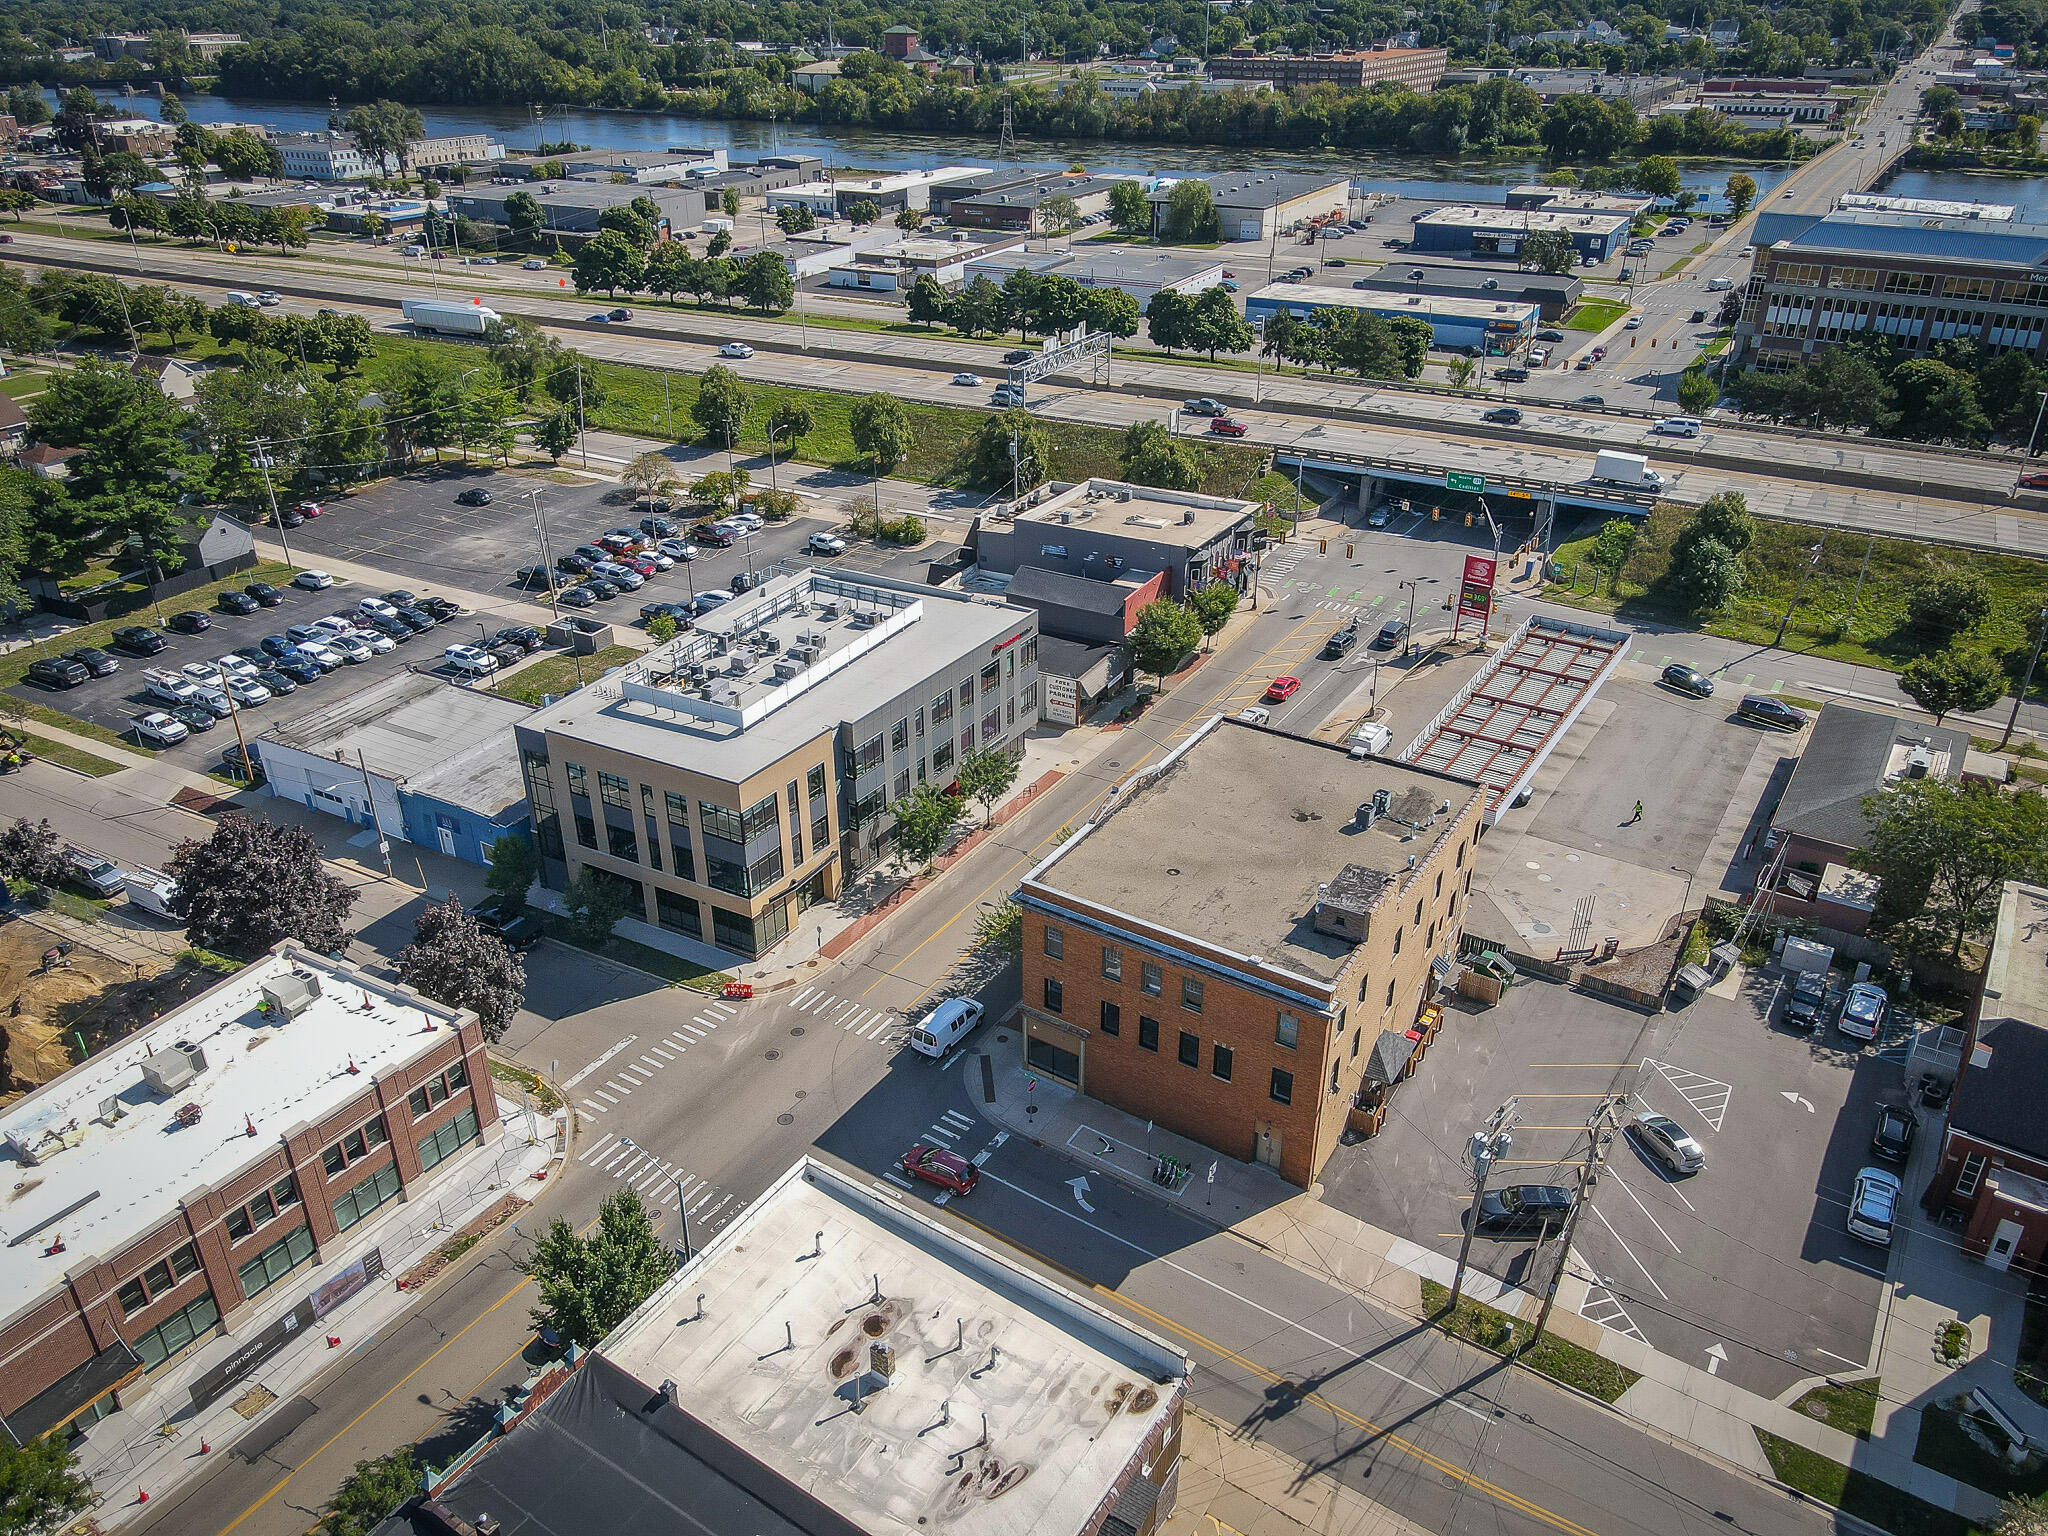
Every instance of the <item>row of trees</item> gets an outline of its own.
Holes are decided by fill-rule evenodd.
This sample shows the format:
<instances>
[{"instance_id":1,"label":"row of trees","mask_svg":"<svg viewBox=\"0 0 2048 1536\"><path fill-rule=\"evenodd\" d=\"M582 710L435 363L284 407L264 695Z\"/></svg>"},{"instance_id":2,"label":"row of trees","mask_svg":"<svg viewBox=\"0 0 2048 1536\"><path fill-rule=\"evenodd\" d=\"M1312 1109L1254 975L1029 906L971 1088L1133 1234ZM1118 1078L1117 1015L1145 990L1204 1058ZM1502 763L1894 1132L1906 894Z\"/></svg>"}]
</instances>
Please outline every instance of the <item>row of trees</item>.
<instances>
[{"instance_id":1,"label":"row of trees","mask_svg":"<svg viewBox=\"0 0 2048 1536\"><path fill-rule=\"evenodd\" d=\"M947 324L966 335L975 336L1016 329L1022 337L1032 333L1048 335L1086 323L1091 331L1126 337L1136 332L1140 316L1136 300L1118 288L1086 286L1060 273L1040 274L1018 269L999 285L980 275L956 290L945 289L931 273L921 273L906 296L909 319L922 325Z\"/></svg>"},{"instance_id":2,"label":"row of trees","mask_svg":"<svg viewBox=\"0 0 2048 1536\"><path fill-rule=\"evenodd\" d=\"M763 312L783 312L795 299L794 279L780 255L763 250L741 260L722 254L730 239L721 231L713 238L713 253L701 258L676 241L662 241L649 247L630 234L610 227L582 246L573 258L573 277L578 293L602 290L614 298L620 293L652 292L673 300L677 293L690 293L697 301L738 299Z\"/></svg>"},{"instance_id":3,"label":"row of trees","mask_svg":"<svg viewBox=\"0 0 2048 1536\"><path fill-rule=\"evenodd\" d=\"M1922 441L1980 445L1996 437L2023 441L2031 431L2041 389L2048 388L2048 373L2017 349L1992 353L1970 340L1940 342L1924 357L1907 356L1890 337L1862 332L1820 351L1790 370L1774 373L1746 370L1724 379L1723 390L1740 414L1830 430Z\"/></svg>"},{"instance_id":4,"label":"row of trees","mask_svg":"<svg viewBox=\"0 0 2048 1536\"><path fill-rule=\"evenodd\" d=\"M1410 316L1383 317L1362 311L1324 309L1301 320L1284 311L1267 320L1260 351L1276 360L1378 378L1419 378L1434 336L1429 322Z\"/></svg>"}]
</instances>

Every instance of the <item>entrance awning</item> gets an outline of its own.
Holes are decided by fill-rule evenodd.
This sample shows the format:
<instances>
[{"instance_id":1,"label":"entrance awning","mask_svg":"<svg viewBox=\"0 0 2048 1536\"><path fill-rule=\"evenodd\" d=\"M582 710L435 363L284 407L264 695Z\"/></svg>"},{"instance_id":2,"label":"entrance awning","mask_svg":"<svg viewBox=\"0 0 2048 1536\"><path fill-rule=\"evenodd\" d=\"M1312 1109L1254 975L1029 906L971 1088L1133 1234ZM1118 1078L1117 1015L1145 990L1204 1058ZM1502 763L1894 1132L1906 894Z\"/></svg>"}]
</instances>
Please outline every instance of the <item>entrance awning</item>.
<instances>
[{"instance_id":1,"label":"entrance awning","mask_svg":"<svg viewBox=\"0 0 2048 1536\"><path fill-rule=\"evenodd\" d=\"M0 1418L0 1426L19 1447L70 1422L101 1397L141 1375L144 1363L126 1343L117 1340L116 1344L74 1368L15 1411Z\"/></svg>"}]
</instances>

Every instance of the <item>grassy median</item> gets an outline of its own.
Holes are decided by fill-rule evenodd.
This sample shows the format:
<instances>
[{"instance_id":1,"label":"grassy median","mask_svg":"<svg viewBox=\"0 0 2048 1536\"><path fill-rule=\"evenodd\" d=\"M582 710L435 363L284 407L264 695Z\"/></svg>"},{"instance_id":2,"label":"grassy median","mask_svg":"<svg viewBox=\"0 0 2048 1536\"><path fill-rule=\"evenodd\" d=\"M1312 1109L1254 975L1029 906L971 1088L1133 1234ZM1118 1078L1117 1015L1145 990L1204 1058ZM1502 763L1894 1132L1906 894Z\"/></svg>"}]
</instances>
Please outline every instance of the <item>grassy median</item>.
<instances>
[{"instance_id":1,"label":"grassy median","mask_svg":"<svg viewBox=\"0 0 2048 1536\"><path fill-rule=\"evenodd\" d=\"M1464 1297L1454 1312L1447 1311L1450 1289L1426 1278L1420 1282L1424 1311L1432 1325L1495 1353L1514 1356L1521 1365L1611 1404L1640 1379L1640 1374L1550 1333L1532 1344L1533 1325Z\"/></svg>"}]
</instances>

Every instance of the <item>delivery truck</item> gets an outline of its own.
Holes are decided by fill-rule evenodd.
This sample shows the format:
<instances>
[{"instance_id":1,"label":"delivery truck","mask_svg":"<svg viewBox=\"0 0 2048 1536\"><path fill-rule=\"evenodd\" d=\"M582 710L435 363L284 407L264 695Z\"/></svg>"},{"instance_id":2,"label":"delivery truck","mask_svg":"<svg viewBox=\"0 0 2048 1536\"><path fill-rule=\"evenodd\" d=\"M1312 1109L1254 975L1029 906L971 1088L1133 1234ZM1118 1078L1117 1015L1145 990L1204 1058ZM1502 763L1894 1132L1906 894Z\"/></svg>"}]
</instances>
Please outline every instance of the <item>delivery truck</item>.
<instances>
[{"instance_id":1,"label":"delivery truck","mask_svg":"<svg viewBox=\"0 0 2048 1536\"><path fill-rule=\"evenodd\" d=\"M1645 455L1600 449L1596 457L1591 478L1596 482L1660 491L1664 485L1662 475L1650 468Z\"/></svg>"},{"instance_id":2,"label":"delivery truck","mask_svg":"<svg viewBox=\"0 0 2048 1536\"><path fill-rule=\"evenodd\" d=\"M483 337L490 326L501 319L497 312L483 305L424 299L405 298L400 302L403 315L416 331L462 336Z\"/></svg>"}]
</instances>

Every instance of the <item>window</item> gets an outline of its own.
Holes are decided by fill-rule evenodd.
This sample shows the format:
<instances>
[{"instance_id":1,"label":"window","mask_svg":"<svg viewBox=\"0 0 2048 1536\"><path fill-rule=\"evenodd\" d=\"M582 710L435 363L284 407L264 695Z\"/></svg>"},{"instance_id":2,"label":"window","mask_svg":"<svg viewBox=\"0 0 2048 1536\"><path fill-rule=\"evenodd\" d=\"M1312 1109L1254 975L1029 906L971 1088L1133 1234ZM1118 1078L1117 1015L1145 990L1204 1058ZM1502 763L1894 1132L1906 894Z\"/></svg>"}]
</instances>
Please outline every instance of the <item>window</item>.
<instances>
[{"instance_id":1,"label":"window","mask_svg":"<svg viewBox=\"0 0 2048 1536\"><path fill-rule=\"evenodd\" d=\"M378 1117L344 1137L338 1142L328 1147L322 1154L324 1168L329 1175L340 1173L348 1166L389 1141L389 1135L382 1118Z\"/></svg>"},{"instance_id":2,"label":"window","mask_svg":"<svg viewBox=\"0 0 2048 1536\"><path fill-rule=\"evenodd\" d=\"M698 808L700 826L707 836L715 836L730 842L744 842L741 814L731 808L700 800Z\"/></svg>"},{"instance_id":3,"label":"window","mask_svg":"<svg viewBox=\"0 0 2048 1536\"><path fill-rule=\"evenodd\" d=\"M996 692L1000 684L1001 674L1000 661L995 661L983 668L980 674L981 691L985 694Z\"/></svg>"},{"instance_id":4,"label":"window","mask_svg":"<svg viewBox=\"0 0 2048 1536\"><path fill-rule=\"evenodd\" d=\"M1142 1049L1155 1052L1158 1050L1159 1026L1157 1021L1148 1017L1140 1016L1138 1042Z\"/></svg>"},{"instance_id":5,"label":"window","mask_svg":"<svg viewBox=\"0 0 2048 1536\"><path fill-rule=\"evenodd\" d=\"M712 908L714 940L719 946L750 955L756 952L756 940L754 921L749 914L732 912L715 906Z\"/></svg>"},{"instance_id":6,"label":"window","mask_svg":"<svg viewBox=\"0 0 2048 1536\"><path fill-rule=\"evenodd\" d=\"M452 1093L466 1087L468 1082L465 1065L457 1061L452 1067L417 1086L409 1094L408 1103L416 1120L423 1117L446 1100Z\"/></svg>"},{"instance_id":7,"label":"window","mask_svg":"<svg viewBox=\"0 0 2048 1536\"><path fill-rule=\"evenodd\" d=\"M401 1182L395 1165L387 1165L334 1201L334 1212L338 1230L345 1232L400 1193Z\"/></svg>"},{"instance_id":8,"label":"window","mask_svg":"<svg viewBox=\"0 0 2048 1536\"><path fill-rule=\"evenodd\" d=\"M1183 977L1181 985L1181 1005L1184 1009L1198 1013L1202 1011L1204 983L1198 977Z\"/></svg>"},{"instance_id":9,"label":"window","mask_svg":"<svg viewBox=\"0 0 2048 1536\"><path fill-rule=\"evenodd\" d=\"M776 829L777 825L778 804L776 795L772 792L747 808L742 819L743 837L749 840Z\"/></svg>"},{"instance_id":10,"label":"window","mask_svg":"<svg viewBox=\"0 0 2048 1536\"><path fill-rule=\"evenodd\" d=\"M667 819L672 829L671 838L687 845L689 841L687 808L687 797L674 791L666 791L664 797Z\"/></svg>"},{"instance_id":11,"label":"window","mask_svg":"<svg viewBox=\"0 0 2048 1536\"><path fill-rule=\"evenodd\" d=\"M969 677L959 687L959 702L963 709L972 704L975 694L973 678Z\"/></svg>"},{"instance_id":12,"label":"window","mask_svg":"<svg viewBox=\"0 0 2048 1536\"><path fill-rule=\"evenodd\" d=\"M921 738L925 735L925 713L923 707L918 707L914 713L914 733Z\"/></svg>"},{"instance_id":13,"label":"window","mask_svg":"<svg viewBox=\"0 0 2048 1536\"><path fill-rule=\"evenodd\" d=\"M1044 1006L1049 1012L1059 1013L1063 1011L1063 984L1058 978L1046 977L1043 981L1043 992Z\"/></svg>"},{"instance_id":14,"label":"window","mask_svg":"<svg viewBox=\"0 0 2048 1536\"><path fill-rule=\"evenodd\" d=\"M1048 923L1044 929L1043 944L1045 956L1056 959L1064 959L1064 947L1063 930Z\"/></svg>"},{"instance_id":15,"label":"window","mask_svg":"<svg viewBox=\"0 0 2048 1536\"><path fill-rule=\"evenodd\" d=\"M1274 1067L1271 1072L1269 1095L1272 1100L1283 1105L1291 1104L1294 1076L1291 1072Z\"/></svg>"},{"instance_id":16,"label":"window","mask_svg":"<svg viewBox=\"0 0 2048 1536\"><path fill-rule=\"evenodd\" d=\"M199 1296L151 1330L131 1341L146 1370L153 1370L179 1354L195 1340L203 1336L219 1322L218 1306L210 1291Z\"/></svg>"},{"instance_id":17,"label":"window","mask_svg":"<svg viewBox=\"0 0 2048 1536\"><path fill-rule=\"evenodd\" d=\"M981 723L981 741L984 747L996 739L1000 733L1001 725L999 708L992 707L983 715Z\"/></svg>"},{"instance_id":18,"label":"window","mask_svg":"<svg viewBox=\"0 0 2048 1536\"><path fill-rule=\"evenodd\" d=\"M701 940L703 936L698 903L693 899L656 887L657 921L661 927L693 939Z\"/></svg>"},{"instance_id":19,"label":"window","mask_svg":"<svg viewBox=\"0 0 2048 1536\"><path fill-rule=\"evenodd\" d=\"M830 840L829 816L820 813L813 821L810 830L811 844L814 850L821 850L827 846Z\"/></svg>"},{"instance_id":20,"label":"window","mask_svg":"<svg viewBox=\"0 0 2048 1536\"><path fill-rule=\"evenodd\" d=\"M588 798L588 790L585 771L581 764L567 763L565 768L570 794Z\"/></svg>"},{"instance_id":21,"label":"window","mask_svg":"<svg viewBox=\"0 0 2048 1536\"><path fill-rule=\"evenodd\" d=\"M909 742L908 717L896 721L890 731L890 747L893 752L900 753L908 751Z\"/></svg>"},{"instance_id":22,"label":"window","mask_svg":"<svg viewBox=\"0 0 2048 1536\"><path fill-rule=\"evenodd\" d=\"M1099 1026L1103 1034L1111 1036L1120 1035L1120 1009L1117 1004L1105 999L1099 1003L1100 1013Z\"/></svg>"},{"instance_id":23,"label":"window","mask_svg":"<svg viewBox=\"0 0 2048 1536\"><path fill-rule=\"evenodd\" d=\"M674 873L681 879L694 882L697 878L694 852L686 845L672 840L671 845ZM671 834L680 829L671 824Z\"/></svg>"},{"instance_id":24,"label":"window","mask_svg":"<svg viewBox=\"0 0 2048 1536\"><path fill-rule=\"evenodd\" d=\"M1120 981L1122 976L1122 959L1120 951L1112 946L1105 945L1102 949L1102 974L1105 979Z\"/></svg>"},{"instance_id":25,"label":"window","mask_svg":"<svg viewBox=\"0 0 2048 1536\"><path fill-rule=\"evenodd\" d=\"M1393 940L1393 954L1397 956L1401 953L1404 933L1404 928L1396 928Z\"/></svg>"},{"instance_id":26,"label":"window","mask_svg":"<svg viewBox=\"0 0 2048 1536\"><path fill-rule=\"evenodd\" d=\"M1140 986L1141 992L1151 996L1160 996L1162 989L1162 973L1160 967L1154 962L1141 962L1141 979Z\"/></svg>"},{"instance_id":27,"label":"window","mask_svg":"<svg viewBox=\"0 0 2048 1536\"><path fill-rule=\"evenodd\" d=\"M441 1161L478 1136L478 1120L474 1110L466 1108L456 1117L420 1143L418 1150L423 1170L432 1169Z\"/></svg>"},{"instance_id":28,"label":"window","mask_svg":"<svg viewBox=\"0 0 2048 1536\"><path fill-rule=\"evenodd\" d=\"M1200 1038L1195 1034L1184 1030L1179 1032L1178 1041L1178 1059L1183 1066L1198 1067L1200 1062Z\"/></svg>"},{"instance_id":29,"label":"window","mask_svg":"<svg viewBox=\"0 0 2048 1536\"><path fill-rule=\"evenodd\" d=\"M899 800L906 797L910 793L912 778L910 770L906 768L896 774L892 795L892 799Z\"/></svg>"},{"instance_id":30,"label":"window","mask_svg":"<svg viewBox=\"0 0 2048 1536\"><path fill-rule=\"evenodd\" d=\"M1035 681L1026 685L1022 693L1022 703L1027 716L1037 713L1038 703L1037 698L1038 686Z\"/></svg>"},{"instance_id":31,"label":"window","mask_svg":"<svg viewBox=\"0 0 2048 1536\"><path fill-rule=\"evenodd\" d=\"M743 864L706 853L706 882L715 889L732 894L749 895L747 872Z\"/></svg>"},{"instance_id":32,"label":"window","mask_svg":"<svg viewBox=\"0 0 2048 1536\"><path fill-rule=\"evenodd\" d=\"M1028 668L1035 664L1037 653L1037 638L1035 635L1025 640L1022 648L1023 656L1023 665Z\"/></svg>"},{"instance_id":33,"label":"window","mask_svg":"<svg viewBox=\"0 0 2048 1536\"><path fill-rule=\"evenodd\" d=\"M607 822L606 827L608 850L612 856L626 862L639 863L637 838L632 828Z\"/></svg>"},{"instance_id":34,"label":"window","mask_svg":"<svg viewBox=\"0 0 2048 1536\"><path fill-rule=\"evenodd\" d=\"M629 792L630 788L628 781L621 776L600 770L598 774L600 796L604 804L624 809L630 808Z\"/></svg>"},{"instance_id":35,"label":"window","mask_svg":"<svg viewBox=\"0 0 2048 1536\"><path fill-rule=\"evenodd\" d=\"M227 1213L224 1224L230 1243L241 1242L254 1232L254 1223L246 1208L237 1208Z\"/></svg>"},{"instance_id":36,"label":"window","mask_svg":"<svg viewBox=\"0 0 2048 1536\"><path fill-rule=\"evenodd\" d=\"M1987 1155L1981 1152L1972 1152L1966 1156L1954 1187L1954 1194L1959 1197L1975 1196L1987 1164Z\"/></svg>"},{"instance_id":37,"label":"window","mask_svg":"<svg viewBox=\"0 0 2048 1536\"><path fill-rule=\"evenodd\" d=\"M950 721L953 711L953 700L950 689L933 699L930 706L931 718L935 734L939 733L937 728Z\"/></svg>"},{"instance_id":38,"label":"window","mask_svg":"<svg viewBox=\"0 0 2048 1536\"><path fill-rule=\"evenodd\" d=\"M954 760L954 748L952 742L948 739L937 744L933 750L931 760L932 771L936 774L947 772Z\"/></svg>"},{"instance_id":39,"label":"window","mask_svg":"<svg viewBox=\"0 0 2048 1536\"><path fill-rule=\"evenodd\" d=\"M1298 1049L1299 1021L1297 1016L1285 1011L1280 1011L1277 1016L1275 1043L1290 1049Z\"/></svg>"},{"instance_id":40,"label":"window","mask_svg":"<svg viewBox=\"0 0 2048 1536\"><path fill-rule=\"evenodd\" d=\"M1396 982L1390 979L1387 989L1385 1006L1391 1008L1394 1002L1396 987Z\"/></svg>"},{"instance_id":41,"label":"window","mask_svg":"<svg viewBox=\"0 0 2048 1536\"><path fill-rule=\"evenodd\" d=\"M598 847L594 820L587 814L578 810L575 814L578 841L582 846L594 849Z\"/></svg>"},{"instance_id":42,"label":"window","mask_svg":"<svg viewBox=\"0 0 2048 1536\"><path fill-rule=\"evenodd\" d=\"M662 870L661 844L656 829L656 823L651 816L645 819L646 844L649 865L658 873Z\"/></svg>"},{"instance_id":43,"label":"window","mask_svg":"<svg viewBox=\"0 0 2048 1536\"><path fill-rule=\"evenodd\" d=\"M1443 872L1439 871L1435 879L1434 896L1440 898L1442 894L1443 884Z\"/></svg>"},{"instance_id":44,"label":"window","mask_svg":"<svg viewBox=\"0 0 2048 1536\"><path fill-rule=\"evenodd\" d=\"M1212 1048L1212 1075L1222 1081L1230 1081L1233 1073L1234 1059L1234 1050L1217 1042Z\"/></svg>"},{"instance_id":45,"label":"window","mask_svg":"<svg viewBox=\"0 0 2048 1536\"><path fill-rule=\"evenodd\" d=\"M127 1282L118 1289L116 1295L125 1315L131 1316L145 1309L149 1299L143 1281L139 1278Z\"/></svg>"},{"instance_id":46,"label":"window","mask_svg":"<svg viewBox=\"0 0 2048 1536\"><path fill-rule=\"evenodd\" d=\"M883 738L881 734L877 734L859 746L856 755L856 774L863 774L880 767L884 761Z\"/></svg>"},{"instance_id":47,"label":"window","mask_svg":"<svg viewBox=\"0 0 2048 1536\"><path fill-rule=\"evenodd\" d=\"M237 1272L244 1298L252 1299L285 1277L312 1257L314 1246L311 1231L302 1225L239 1267Z\"/></svg>"},{"instance_id":48,"label":"window","mask_svg":"<svg viewBox=\"0 0 2048 1536\"><path fill-rule=\"evenodd\" d=\"M761 892L782 876L784 869L784 857L780 846L771 849L749 867L747 872L750 892Z\"/></svg>"}]
</instances>

